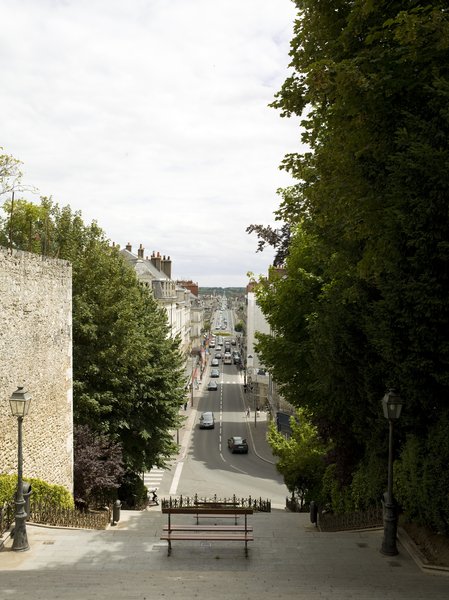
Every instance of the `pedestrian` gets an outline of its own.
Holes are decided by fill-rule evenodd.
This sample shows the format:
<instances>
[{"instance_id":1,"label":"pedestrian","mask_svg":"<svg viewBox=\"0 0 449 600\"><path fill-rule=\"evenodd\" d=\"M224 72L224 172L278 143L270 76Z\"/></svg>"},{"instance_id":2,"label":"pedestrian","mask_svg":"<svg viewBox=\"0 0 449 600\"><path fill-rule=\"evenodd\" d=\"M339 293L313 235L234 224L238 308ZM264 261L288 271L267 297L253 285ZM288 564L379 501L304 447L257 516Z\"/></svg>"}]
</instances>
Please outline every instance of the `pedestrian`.
<instances>
[{"instance_id":1,"label":"pedestrian","mask_svg":"<svg viewBox=\"0 0 449 600\"><path fill-rule=\"evenodd\" d=\"M246 414L247 417L251 416L250 415L250 409L251 408L247 407Z\"/></svg>"},{"instance_id":2,"label":"pedestrian","mask_svg":"<svg viewBox=\"0 0 449 600\"><path fill-rule=\"evenodd\" d=\"M188 410L187 409L188 404L187 401L184 403L184 411Z\"/></svg>"}]
</instances>

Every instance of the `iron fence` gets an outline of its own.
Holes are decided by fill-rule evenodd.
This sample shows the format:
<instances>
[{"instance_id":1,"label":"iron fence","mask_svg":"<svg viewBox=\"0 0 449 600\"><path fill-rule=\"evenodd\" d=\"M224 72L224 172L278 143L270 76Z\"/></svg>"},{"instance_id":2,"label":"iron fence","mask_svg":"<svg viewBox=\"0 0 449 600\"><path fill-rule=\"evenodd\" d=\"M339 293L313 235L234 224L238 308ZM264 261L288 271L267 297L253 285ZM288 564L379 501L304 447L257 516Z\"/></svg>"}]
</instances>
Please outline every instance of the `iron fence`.
<instances>
[{"instance_id":1,"label":"iron fence","mask_svg":"<svg viewBox=\"0 0 449 600\"><path fill-rule=\"evenodd\" d=\"M329 532L343 530L376 528L383 526L383 511L381 507L374 507L369 510L350 513L338 514L318 512L318 528L324 532Z\"/></svg>"},{"instance_id":2,"label":"iron fence","mask_svg":"<svg viewBox=\"0 0 449 600\"><path fill-rule=\"evenodd\" d=\"M196 494L193 497L189 496L183 496L164 498L161 499L161 504L162 508L172 508L193 507L197 507L199 503L209 502L210 503L228 505L243 508L250 508L257 512L271 512L271 500L267 499L247 497L248 498L238 498L235 494L231 497L220 497L216 495L210 496L200 496Z\"/></svg>"},{"instance_id":3,"label":"iron fence","mask_svg":"<svg viewBox=\"0 0 449 600\"><path fill-rule=\"evenodd\" d=\"M111 520L111 507L106 507L101 511L80 511L76 509L64 509L56 506L43 503L32 503L30 507L29 521L35 523L55 526L88 529L105 529Z\"/></svg>"},{"instance_id":4,"label":"iron fence","mask_svg":"<svg viewBox=\"0 0 449 600\"><path fill-rule=\"evenodd\" d=\"M7 531L8 531L14 521L15 507L14 503L5 503L0 508L0 537Z\"/></svg>"}]
</instances>

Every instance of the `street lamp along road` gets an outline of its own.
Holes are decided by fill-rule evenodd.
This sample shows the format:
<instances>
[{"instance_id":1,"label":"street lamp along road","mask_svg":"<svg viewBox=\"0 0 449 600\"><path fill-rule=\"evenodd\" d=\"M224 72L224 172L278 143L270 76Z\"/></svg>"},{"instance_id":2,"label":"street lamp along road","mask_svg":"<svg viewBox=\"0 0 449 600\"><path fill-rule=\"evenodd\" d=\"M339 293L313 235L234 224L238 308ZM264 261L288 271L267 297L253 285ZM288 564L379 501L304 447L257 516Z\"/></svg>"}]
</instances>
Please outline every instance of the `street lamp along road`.
<instances>
[{"instance_id":1,"label":"street lamp along road","mask_svg":"<svg viewBox=\"0 0 449 600\"><path fill-rule=\"evenodd\" d=\"M388 469L388 485L387 492L384 496L384 534L381 549L381 553L389 556L393 556L398 554L396 542L398 518L396 504L393 495L393 427L394 421L398 420L401 414L402 408L404 403L401 397L391 388L384 396L382 400L383 413L385 418L389 420L389 446Z\"/></svg>"},{"instance_id":2,"label":"street lamp along road","mask_svg":"<svg viewBox=\"0 0 449 600\"><path fill-rule=\"evenodd\" d=\"M27 514L24 509L25 501L23 494L23 475L22 471L23 467L22 444L22 425L23 419L28 413L31 400L31 396L23 387L19 387L11 396L9 400L12 415L18 419L18 476L16 498L15 502L16 506L15 523L12 551L24 551L29 549L26 530L26 522Z\"/></svg>"}]
</instances>

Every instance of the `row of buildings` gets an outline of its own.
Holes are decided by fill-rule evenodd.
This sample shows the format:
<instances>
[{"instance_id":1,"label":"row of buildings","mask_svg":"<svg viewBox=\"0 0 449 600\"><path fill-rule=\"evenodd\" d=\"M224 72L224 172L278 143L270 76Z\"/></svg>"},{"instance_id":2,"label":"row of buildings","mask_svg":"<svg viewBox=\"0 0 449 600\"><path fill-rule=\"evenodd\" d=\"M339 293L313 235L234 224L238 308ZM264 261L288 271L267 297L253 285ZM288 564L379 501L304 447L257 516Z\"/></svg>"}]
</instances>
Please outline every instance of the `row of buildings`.
<instances>
[{"instance_id":1,"label":"row of buildings","mask_svg":"<svg viewBox=\"0 0 449 600\"><path fill-rule=\"evenodd\" d=\"M125 260L133 267L140 282L150 290L156 300L166 312L168 323L170 327L172 338L179 337L182 351L189 355L194 348L201 347L204 324L204 307L199 297L198 284L190 280L172 280L172 262L169 256L163 256L158 252L153 251L150 256L145 256L145 250L141 243L137 250L137 253L133 253L132 245L128 243L121 252Z\"/></svg>"}]
</instances>

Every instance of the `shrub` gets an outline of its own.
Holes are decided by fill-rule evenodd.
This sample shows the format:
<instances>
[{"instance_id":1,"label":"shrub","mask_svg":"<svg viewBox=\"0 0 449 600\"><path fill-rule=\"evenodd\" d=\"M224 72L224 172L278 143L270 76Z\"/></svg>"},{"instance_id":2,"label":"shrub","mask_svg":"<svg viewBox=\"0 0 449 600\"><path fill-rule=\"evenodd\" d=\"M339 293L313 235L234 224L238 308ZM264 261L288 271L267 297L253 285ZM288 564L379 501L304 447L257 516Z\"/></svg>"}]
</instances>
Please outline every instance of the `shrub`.
<instances>
[{"instance_id":1,"label":"shrub","mask_svg":"<svg viewBox=\"0 0 449 600\"><path fill-rule=\"evenodd\" d=\"M128 471L123 477L121 486L118 490L118 498L122 501L124 509L139 509L146 505L147 501L147 489L139 475Z\"/></svg>"},{"instance_id":2,"label":"shrub","mask_svg":"<svg viewBox=\"0 0 449 600\"><path fill-rule=\"evenodd\" d=\"M40 479L34 478L24 478L24 482L30 482L32 489L32 493L31 498L32 502L41 503L46 503L63 508L73 508L74 504L73 498L69 491L64 487L56 484L50 484ZM14 502L17 486L17 475L5 475L0 475L0 504L7 502Z\"/></svg>"}]
</instances>

